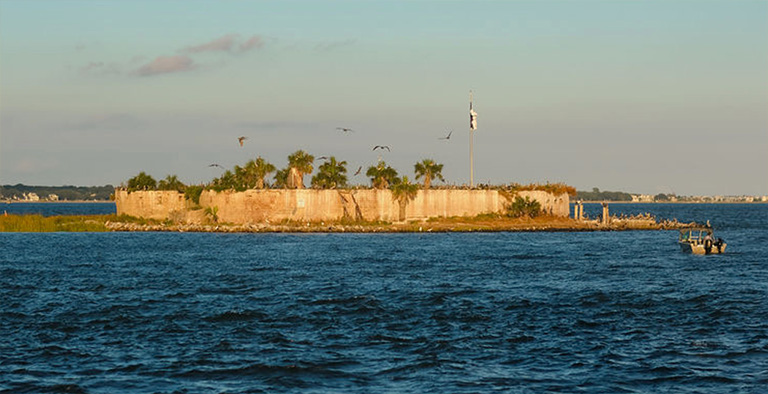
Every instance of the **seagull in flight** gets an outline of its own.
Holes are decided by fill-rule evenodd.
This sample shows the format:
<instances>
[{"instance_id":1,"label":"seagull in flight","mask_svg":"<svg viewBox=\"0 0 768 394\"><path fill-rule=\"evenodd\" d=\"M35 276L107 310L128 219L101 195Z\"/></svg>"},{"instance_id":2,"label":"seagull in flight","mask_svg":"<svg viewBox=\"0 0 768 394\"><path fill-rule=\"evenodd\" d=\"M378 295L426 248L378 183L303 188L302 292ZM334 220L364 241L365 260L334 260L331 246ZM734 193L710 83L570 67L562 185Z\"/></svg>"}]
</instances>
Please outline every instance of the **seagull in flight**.
<instances>
[{"instance_id":1,"label":"seagull in flight","mask_svg":"<svg viewBox=\"0 0 768 394\"><path fill-rule=\"evenodd\" d=\"M315 159L316 160L328 160L328 157L324 156L321 156Z\"/></svg>"},{"instance_id":2,"label":"seagull in flight","mask_svg":"<svg viewBox=\"0 0 768 394\"><path fill-rule=\"evenodd\" d=\"M336 130L339 130L344 132L345 133L354 132L354 130L350 128L341 127L337 127Z\"/></svg>"},{"instance_id":3,"label":"seagull in flight","mask_svg":"<svg viewBox=\"0 0 768 394\"><path fill-rule=\"evenodd\" d=\"M248 138L244 136L240 136L239 138L238 136L238 141L241 147L244 145L244 141Z\"/></svg>"},{"instance_id":4,"label":"seagull in flight","mask_svg":"<svg viewBox=\"0 0 768 394\"><path fill-rule=\"evenodd\" d=\"M437 139L444 140L449 140L452 134L453 130L450 130L450 131L446 137L443 137Z\"/></svg>"},{"instance_id":5,"label":"seagull in flight","mask_svg":"<svg viewBox=\"0 0 768 394\"><path fill-rule=\"evenodd\" d=\"M356 172L355 172L353 176L355 176L359 175L362 169L362 166L359 166L359 167Z\"/></svg>"},{"instance_id":6,"label":"seagull in flight","mask_svg":"<svg viewBox=\"0 0 768 394\"><path fill-rule=\"evenodd\" d=\"M377 145L372 150L374 151L378 149L385 149L389 152L391 152L390 148L389 146L385 146Z\"/></svg>"},{"instance_id":7,"label":"seagull in flight","mask_svg":"<svg viewBox=\"0 0 768 394\"><path fill-rule=\"evenodd\" d=\"M220 165L215 163L211 164L207 167L218 167L222 169L223 169L225 168Z\"/></svg>"}]
</instances>

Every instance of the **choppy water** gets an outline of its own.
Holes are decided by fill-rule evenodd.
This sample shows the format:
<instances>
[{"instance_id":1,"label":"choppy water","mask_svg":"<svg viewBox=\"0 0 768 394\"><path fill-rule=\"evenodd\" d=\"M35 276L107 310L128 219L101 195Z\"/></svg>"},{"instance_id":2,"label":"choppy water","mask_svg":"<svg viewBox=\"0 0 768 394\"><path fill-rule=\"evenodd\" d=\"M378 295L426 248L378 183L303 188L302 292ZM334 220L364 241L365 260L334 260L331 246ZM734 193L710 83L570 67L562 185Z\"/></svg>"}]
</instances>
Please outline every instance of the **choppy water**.
<instances>
[{"instance_id":1,"label":"choppy water","mask_svg":"<svg viewBox=\"0 0 768 394\"><path fill-rule=\"evenodd\" d=\"M29 214L39 214L44 216L63 215L106 215L116 213L116 206L114 202L99 202L95 203L91 202L57 202L32 203L28 202L14 202L12 203L0 203L0 210L3 213L20 215Z\"/></svg>"},{"instance_id":2,"label":"choppy water","mask_svg":"<svg viewBox=\"0 0 768 394\"><path fill-rule=\"evenodd\" d=\"M102 233L0 234L0 393L269 393L292 392L393 393L578 392L601 393L762 393L768 386L768 205L678 205L670 208L680 220L712 220L729 246L725 255L695 256L680 253L674 232L397 234L248 234Z\"/></svg>"}]
</instances>

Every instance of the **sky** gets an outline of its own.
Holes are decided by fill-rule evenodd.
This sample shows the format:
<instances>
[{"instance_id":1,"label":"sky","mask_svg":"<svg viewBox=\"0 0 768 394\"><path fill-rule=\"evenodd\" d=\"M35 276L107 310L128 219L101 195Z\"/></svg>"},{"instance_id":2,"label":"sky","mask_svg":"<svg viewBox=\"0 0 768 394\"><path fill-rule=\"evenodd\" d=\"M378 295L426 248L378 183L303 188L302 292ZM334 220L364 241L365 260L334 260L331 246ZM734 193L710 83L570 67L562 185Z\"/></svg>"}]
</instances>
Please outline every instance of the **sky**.
<instances>
[{"instance_id":1,"label":"sky","mask_svg":"<svg viewBox=\"0 0 768 394\"><path fill-rule=\"evenodd\" d=\"M350 174L381 159L412 179L414 163L429 157L442 164L446 184L469 183L469 91L473 92L479 127L474 133L474 178L476 183L566 183L580 190L602 189L650 194L705 195L768 195L768 0L522 1L142 1L0 0L0 184L61 185L119 185L142 170L159 179L173 173L186 183L208 182L222 173L212 162L230 169L260 155L281 169L287 165L287 156L298 149L347 161ZM350 182L367 185L370 180L358 174ZM374 145L389 145L391 152L371 151ZM248 137L241 148L237 137ZM336 127L354 129L346 134Z\"/></svg>"}]
</instances>

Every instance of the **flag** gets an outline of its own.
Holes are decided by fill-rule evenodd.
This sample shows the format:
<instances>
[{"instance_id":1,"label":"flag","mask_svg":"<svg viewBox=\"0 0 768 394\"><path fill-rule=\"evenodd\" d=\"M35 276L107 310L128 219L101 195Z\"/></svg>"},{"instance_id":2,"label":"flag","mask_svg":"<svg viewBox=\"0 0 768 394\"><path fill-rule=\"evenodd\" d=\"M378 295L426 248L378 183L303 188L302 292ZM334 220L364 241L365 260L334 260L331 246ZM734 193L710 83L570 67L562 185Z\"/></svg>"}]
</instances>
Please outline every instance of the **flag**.
<instances>
[{"instance_id":1,"label":"flag","mask_svg":"<svg viewBox=\"0 0 768 394\"><path fill-rule=\"evenodd\" d=\"M477 128L477 115L478 115L474 110L470 108L470 130L476 130Z\"/></svg>"}]
</instances>

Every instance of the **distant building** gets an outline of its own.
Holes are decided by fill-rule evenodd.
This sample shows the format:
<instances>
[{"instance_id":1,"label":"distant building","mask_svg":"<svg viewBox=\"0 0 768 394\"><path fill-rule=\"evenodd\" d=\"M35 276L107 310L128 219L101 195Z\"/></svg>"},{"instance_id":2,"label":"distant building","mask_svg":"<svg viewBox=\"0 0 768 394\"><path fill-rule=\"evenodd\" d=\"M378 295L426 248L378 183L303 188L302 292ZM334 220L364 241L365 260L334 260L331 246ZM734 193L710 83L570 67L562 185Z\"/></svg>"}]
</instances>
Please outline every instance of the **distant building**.
<instances>
[{"instance_id":1,"label":"distant building","mask_svg":"<svg viewBox=\"0 0 768 394\"><path fill-rule=\"evenodd\" d=\"M40 200L39 196L35 193L31 193L25 193L23 194L24 198L25 201L36 202Z\"/></svg>"},{"instance_id":2,"label":"distant building","mask_svg":"<svg viewBox=\"0 0 768 394\"><path fill-rule=\"evenodd\" d=\"M633 203L634 202L653 202L654 200L654 196L650 195L638 194L633 194L631 195Z\"/></svg>"},{"instance_id":3,"label":"distant building","mask_svg":"<svg viewBox=\"0 0 768 394\"><path fill-rule=\"evenodd\" d=\"M48 196L48 200L51 201L58 201L59 199L59 197L55 194L49 194Z\"/></svg>"}]
</instances>

